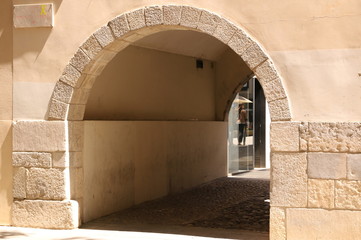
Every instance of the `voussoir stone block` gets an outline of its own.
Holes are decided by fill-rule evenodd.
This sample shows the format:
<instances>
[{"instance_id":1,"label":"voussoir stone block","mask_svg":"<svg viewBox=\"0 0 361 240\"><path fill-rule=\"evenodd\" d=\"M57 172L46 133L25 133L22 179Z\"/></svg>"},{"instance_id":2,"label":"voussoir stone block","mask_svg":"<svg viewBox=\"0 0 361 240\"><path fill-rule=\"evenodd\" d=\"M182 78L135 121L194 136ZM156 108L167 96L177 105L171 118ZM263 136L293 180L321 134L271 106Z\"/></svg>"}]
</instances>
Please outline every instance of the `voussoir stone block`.
<instances>
[{"instance_id":1,"label":"voussoir stone block","mask_svg":"<svg viewBox=\"0 0 361 240\"><path fill-rule=\"evenodd\" d=\"M102 47L97 40L93 34L92 36L87 39L82 45L80 48L85 52L90 59L94 59L94 58L102 49Z\"/></svg>"},{"instance_id":2,"label":"voussoir stone block","mask_svg":"<svg viewBox=\"0 0 361 240\"><path fill-rule=\"evenodd\" d=\"M238 29L236 33L233 36L228 43L229 47L236 53L239 55L241 55L251 46L253 42L246 34L246 33L239 29Z\"/></svg>"},{"instance_id":3,"label":"voussoir stone block","mask_svg":"<svg viewBox=\"0 0 361 240\"><path fill-rule=\"evenodd\" d=\"M60 81L61 81L73 87L77 87L78 81L79 77L80 79L81 74L77 69L70 64L68 64L65 68L63 73L61 77L60 76Z\"/></svg>"},{"instance_id":4,"label":"voussoir stone block","mask_svg":"<svg viewBox=\"0 0 361 240\"><path fill-rule=\"evenodd\" d=\"M313 240L317 239L338 240L350 240L359 239L361 232L360 224L361 220L361 211L333 210L297 208L286 209L286 214L287 218L286 222L287 230L287 239L292 240Z\"/></svg>"},{"instance_id":5,"label":"voussoir stone block","mask_svg":"<svg viewBox=\"0 0 361 240\"><path fill-rule=\"evenodd\" d=\"M334 196L335 188L334 180L309 179L308 182L308 207L315 208L324 208L328 209L330 208L334 208L335 204L334 203L335 194Z\"/></svg>"},{"instance_id":6,"label":"voussoir stone block","mask_svg":"<svg viewBox=\"0 0 361 240\"><path fill-rule=\"evenodd\" d=\"M41 168L30 168L28 174L26 187L27 199L39 199L58 200L62 200L68 197L66 193L67 192L66 187L66 170L58 168L51 168L47 169Z\"/></svg>"},{"instance_id":7,"label":"voussoir stone block","mask_svg":"<svg viewBox=\"0 0 361 240\"><path fill-rule=\"evenodd\" d=\"M291 119L291 116L287 98L283 98L285 99L280 99L273 101L269 102L269 108L272 121L278 121L287 120Z\"/></svg>"},{"instance_id":8,"label":"voussoir stone block","mask_svg":"<svg viewBox=\"0 0 361 240\"><path fill-rule=\"evenodd\" d=\"M183 6L182 9L181 16L180 25L187 27L193 28L197 28L199 19L201 14L201 10L199 9L188 6Z\"/></svg>"},{"instance_id":9,"label":"voussoir stone block","mask_svg":"<svg viewBox=\"0 0 361 240\"><path fill-rule=\"evenodd\" d=\"M299 151L299 141L300 137L299 130L300 122L274 122L272 123L271 124L270 134L271 142L271 150L274 151Z\"/></svg>"},{"instance_id":10,"label":"voussoir stone block","mask_svg":"<svg viewBox=\"0 0 361 240\"><path fill-rule=\"evenodd\" d=\"M271 156L271 163L272 167L271 176L272 181L271 192L271 205L281 207L307 207L307 175L306 171L307 167L307 160L306 153L273 153Z\"/></svg>"},{"instance_id":11,"label":"voussoir stone block","mask_svg":"<svg viewBox=\"0 0 361 240\"><path fill-rule=\"evenodd\" d=\"M347 157L347 179L354 180L361 180L361 154L348 154Z\"/></svg>"},{"instance_id":12,"label":"voussoir stone block","mask_svg":"<svg viewBox=\"0 0 361 240\"><path fill-rule=\"evenodd\" d=\"M114 41L115 40L112 33L111 29L107 26L103 26L93 34L101 46L104 48Z\"/></svg>"},{"instance_id":13,"label":"voussoir stone block","mask_svg":"<svg viewBox=\"0 0 361 240\"><path fill-rule=\"evenodd\" d=\"M225 19L222 18L220 22L216 28L215 32L213 34L214 38L215 37L224 43L227 44L235 33L237 28L231 23Z\"/></svg>"},{"instance_id":14,"label":"voussoir stone block","mask_svg":"<svg viewBox=\"0 0 361 240\"><path fill-rule=\"evenodd\" d=\"M346 153L308 153L308 175L310 178L327 179L346 179Z\"/></svg>"},{"instance_id":15,"label":"voussoir stone block","mask_svg":"<svg viewBox=\"0 0 361 240\"><path fill-rule=\"evenodd\" d=\"M264 52L257 43L253 43L250 47L245 50L241 55L241 57L252 70L254 69L263 62L267 60L268 58Z\"/></svg>"},{"instance_id":16,"label":"voussoir stone block","mask_svg":"<svg viewBox=\"0 0 361 240\"><path fill-rule=\"evenodd\" d=\"M16 167L14 168L13 169L13 197L16 199L22 199L26 198L26 181L27 169L23 167Z\"/></svg>"},{"instance_id":17,"label":"voussoir stone block","mask_svg":"<svg viewBox=\"0 0 361 240\"><path fill-rule=\"evenodd\" d=\"M48 228L55 229L70 229L77 228L79 224L78 221L78 202L69 200L65 201L53 201L31 200L26 200L24 201L14 201L12 211L12 225L20 227Z\"/></svg>"},{"instance_id":18,"label":"voussoir stone block","mask_svg":"<svg viewBox=\"0 0 361 240\"><path fill-rule=\"evenodd\" d=\"M89 63L91 59L81 50L83 49L78 49L78 50L71 60L70 59L70 64L74 66L79 72L82 72L87 64Z\"/></svg>"},{"instance_id":19,"label":"voussoir stone block","mask_svg":"<svg viewBox=\"0 0 361 240\"><path fill-rule=\"evenodd\" d=\"M258 80L264 84L273 80L279 78L279 76L275 68L275 67L269 59L261 64L255 69L255 73L257 77Z\"/></svg>"},{"instance_id":20,"label":"voussoir stone block","mask_svg":"<svg viewBox=\"0 0 361 240\"><path fill-rule=\"evenodd\" d=\"M71 86L60 81L58 81L55 86L53 94L53 99L66 103L70 103L70 99L71 100L74 88Z\"/></svg>"},{"instance_id":21,"label":"voussoir stone block","mask_svg":"<svg viewBox=\"0 0 361 240\"><path fill-rule=\"evenodd\" d=\"M124 14L117 17L108 23L108 24L112 31L115 37L118 38L122 37L122 36L130 31L130 29L125 14Z\"/></svg>"},{"instance_id":22,"label":"voussoir stone block","mask_svg":"<svg viewBox=\"0 0 361 240\"><path fill-rule=\"evenodd\" d=\"M48 115L48 119L65 120L66 118L69 106L69 104L52 99L50 103L50 105Z\"/></svg>"},{"instance_id":23,"label":"voussoir stone block","mask_svg":"<svg viewBox=\"0 0 361 240\"><path fill-rule=\"evenodd\" d=\"M66 149L65 142L66 139L65 134L65 126L64 122L60 121L18 121L13 123L13 151L18 152L28 151L37 152L42 152L63 151Z\"/></svg>"},{"instance_id":24,"label":"voussoir stone block","mask_svg":"<svg viewBox=\"0 0 361 240\"><path fill-rule=\"evenodd\" d=\"M286 222L285 209L276 207L271 207L270 210L270 240L286 240L286 225L285 227Z\"/></svg>"},{"instance_id":25,"label":"voussoir stone block","mask_svg":"<svg viewBox=\"0 0 361 240\"><path fill-rule=\"evenodd\" d=\"M197 28L207 33L212 35L219 23L220 23L221 19L220 17L212 13L203 10L200 17Z\"/></svg>"},{"instance_id":26,"label":"voussoir stone block","mask_svg":"<svg viewBox=\"0 0 361 240\"><path fill-rule=\"evenodd\" d=\"M130 29L131 30L136 30L142 28L146 26L145 20L144 9L139 9L134 11L133 11L126 14L126 15Z\"/></svg>"},{"instance_id":27,"label":"voussoir stone block","mask_svg":"<svg viewBox=\"0 0 361 240\"><path fill-rule=\"evenodd\" d=\"M274 101L274 100L286 98L286 94L285 92L280 78L277 78L273 80L266 83L262 85L265 95L266 96L268 101Z\"/></svg>"},{"instance_id":28,"label":"voussoir stone block","mask_svg":"<svg viewBox=\"0 0 361 240\"><path fill-rule=\"evenodd\" d=\"M163 24L163 12L162 7L158 6L153 6L149 7L146 7L145 10L145 22L147 26L151 26Z\"/></svg>"},{"instance_id":29,"label":"voussoir stone block","mask_svg":"<svg viewBox=\"0 0 361 240\"><path fill-rule=\"evenodd\" d=\"M167 6L163 6L163 20L165 25L178 25L180 24L181 14L182 7L181 6L171 5L165 5Z\"/></svg>"},{"instance_id":30,"label":"voussoir stone block","mask_svg":"<svg viewBox=\"0 0 361 240\"><path fill-rule=\"evenodd\" d=\"M348 122L340 123L332 123L310 122L308 130L308 143L309 151L337 152L349 152L354 153L361 152L361 123L346 123Z\"/></svg>"},{"instance_id":31,"label":"voussoir stone block","mask_svg":"<svg viewBox=\"0 0 361 240\"><path fill-rule=\"evenodd\" d=\"M341 180L337 180L335 184L335 206L336 208L349 209L354 209L361 210L361 182L359 181Z\"/></svg>"},{"instance_id":32,"label":"voussoir stone block","mask_svg":"<svg viewBox=\"0 0 361 240\"><path fill-rule=\"evenodd\" d=\"M41 167L46 168L51 167L52 163L52 157L51 153L47 153L29 152L17 152L13 153L12 158L13 166L18 167Z\"/></svg>"}]
</instances>

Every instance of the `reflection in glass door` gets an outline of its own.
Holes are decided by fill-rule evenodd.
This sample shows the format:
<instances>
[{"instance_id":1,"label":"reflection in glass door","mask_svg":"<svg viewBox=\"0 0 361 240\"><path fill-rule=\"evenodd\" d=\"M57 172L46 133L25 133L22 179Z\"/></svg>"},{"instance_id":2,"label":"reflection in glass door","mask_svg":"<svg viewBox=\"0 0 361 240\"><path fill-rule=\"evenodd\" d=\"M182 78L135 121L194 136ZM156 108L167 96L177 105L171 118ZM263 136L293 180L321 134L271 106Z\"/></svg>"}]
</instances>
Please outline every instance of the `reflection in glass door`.
<instances>
[{"instance_id":1,"label":"reflection in glass door","mask_svg":"<svg viewBox=\"0 0 361 240\"><path fill-rule=\"evenodd\" d=\"M230 109L228 121L228 170L230 174L235 174L246 171L265 166L265 151L261 148L265 148L265 144L258 144L265 142L265 133L264 135L265 126L264 122L265 116L265 100L261 86L255 78L253 78L244 84L235 98Z\"/></svg>"}]
</instances>

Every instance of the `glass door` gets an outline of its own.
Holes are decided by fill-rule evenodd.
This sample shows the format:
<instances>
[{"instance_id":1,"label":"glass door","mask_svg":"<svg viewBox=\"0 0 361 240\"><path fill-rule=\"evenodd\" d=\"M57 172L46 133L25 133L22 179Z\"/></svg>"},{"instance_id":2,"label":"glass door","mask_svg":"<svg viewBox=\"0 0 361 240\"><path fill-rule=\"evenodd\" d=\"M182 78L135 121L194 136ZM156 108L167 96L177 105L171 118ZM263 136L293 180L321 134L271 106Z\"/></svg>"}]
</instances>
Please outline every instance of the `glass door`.
<instances>
[{"instance_id":1,"label":"glass door","mask_svg":"<svg viewBox=\"0 0 361 240\"><path fill-rule=\"evenodd\" d=\"M229 173L234 174L245 171L253 170L254 166L254 135L253 131L254 115L254 106L253 102L254 88L254 77L250 81L243 85L233 102L229 113L228 126L228 165Z\"/></svg>"}]
</instances>

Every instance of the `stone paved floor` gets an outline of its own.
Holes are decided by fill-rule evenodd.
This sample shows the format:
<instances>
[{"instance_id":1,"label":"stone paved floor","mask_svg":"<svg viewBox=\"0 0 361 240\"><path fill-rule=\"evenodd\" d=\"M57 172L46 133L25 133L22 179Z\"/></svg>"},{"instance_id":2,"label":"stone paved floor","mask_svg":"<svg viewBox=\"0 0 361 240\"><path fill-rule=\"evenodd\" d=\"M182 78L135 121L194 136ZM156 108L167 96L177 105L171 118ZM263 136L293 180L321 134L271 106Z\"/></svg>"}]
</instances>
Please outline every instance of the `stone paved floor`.
<instances>
[{"instance_id":1,"label":"stone paved floor","mask_svg":"<svg viewBox=\"0 0 361 240\"><path fill-rule=\"evenodd\" d=\"M83 225L82 228L91 229L99 229L133 231L160 232L165 233L177 233L201 236L241 239L245 231L250 231L261 234L266 239L268 238L269 218L269 170L261 169L230 177L218 179L186 192L144 203L129 209L100 218ZM232 233L230 237L227 233Z\"/></svg>"},{"instance_id":2,"label":"stone paved floor","mask_svg":"<svg viewBox=\"0 0 361 240\"><path fill-rule=\"evenodd\" d=\"M124 240L147 239L174 240L181 239L206 240L215 239L264 240L269 238L268 232L269 210L269 174L268 170L259 169L254 171L231 177L216 180L184 193L145 203L124 211L92 221L83 225L82 229L70 230L49 230L22 228L0 227L0 239L20 239L79 240L97 240L120 239Z\"/></svg>"}]
</instances>

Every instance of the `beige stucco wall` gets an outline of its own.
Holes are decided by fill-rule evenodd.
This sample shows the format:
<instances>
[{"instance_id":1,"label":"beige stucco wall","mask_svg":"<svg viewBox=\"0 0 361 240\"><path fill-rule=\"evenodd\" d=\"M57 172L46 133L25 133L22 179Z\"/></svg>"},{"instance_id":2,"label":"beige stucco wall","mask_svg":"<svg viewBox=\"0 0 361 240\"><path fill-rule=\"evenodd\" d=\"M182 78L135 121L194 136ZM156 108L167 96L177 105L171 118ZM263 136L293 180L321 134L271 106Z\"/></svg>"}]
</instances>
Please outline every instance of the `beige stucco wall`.
<instances>
[{"instance_id":1,"label":"beige stucco wall","mask_svg":"<svg viewBox=\"0 0 361 240\"><path fill-rule=\"evenodd\" d=\"M204 60L203 69L196 69L196 59L192 57L188 57L154 50L130 46L119 53L107 66L97 80L94 85L87 103L84 119L104 120L125 119L135 120L139 119L158 120L215 120L215 69L210 61Z\"/></svg>"},{"instance_id":2,"label":"beige stucco wall","mask_svg":"<svg viewBox=\"0 0 361 240\"><path fill-rule=\"evenodd\" d=\"M322 121L327 117L327 121L356 121L361 113L361 109L357 107L357 102L361 98L360 83L358 75L361 57L359 53L361 45L360 36L361 29L356 23L360 21L359 11L361 7L359 1L354 0L345 4L340 1L322 2L316 4L312 1L283 1L275 0L266 2L260 1L214 1L205 0L199 1L169 1L168 3L187 5L203 8L221 15L247 30L255 39L259 41L274 60L284 79L292 110L294 120L303 120ZM44 118L52 87L58 79L63 69L82 42L101 26L116 16L127 11L147 5L164 4L164 1L91 1L87 0L71 1L53 1L55 5L55 28L14 29L14 118L19 119L29 118L40 119ZM339 104L347 109L347 114L341 114L329 97L336 97ZM14 0L14 3L34 3L39 1ZM299 89L308 89L303 91L301 98ZM38 103L33 105L33 100Z\"/></svg>"},{"instance_id":3,"label":"beige stucco wall","mask_svg":"<svg viewBox=\"0 0 361 240\"><path fill-rule=\"evenodd\" d=\"M12 9L11 0L0 1L0 7L1 11L0 18L0 90L0 224L10 224L10 212L12 200L12 165L11 161L12 143L11 129L12 117L12 49L13 43L11 9Z\"/></svg>"},{"instance_id":4,"label":"beige stucco wall","mask_svg":"<svg viewBox=\"0 0 361 240\"><path fill-rule=\"evenodd\" d=\"M186 122L176 121L171 122L161 121L84 121L84 213L83 222L123 209L132 205L164 196L168 194L182 191L219 177L226 176L226 161L227 149L226 145L227 133L227 124L223 122L212 122L190 121Z\"/></svg>"},{"instance_id":5,"label":"beige stucco wall","mask_svg":"<svg viewBox=\"0 0 361 240\"><path fill-rule=\"evenodd\" d=\"M0 225L6 225L10 223L10 213L11 205L13 200L12 189L12 163L11 159L12 145L12 134L11 127L12 121L0 121Z\"/></svg>"},{"instance_id":6,"label":"beige stucco wall","mask_svg":"<svg viewBox=\"0 0 361 240\"><path fill-rule=\"evenodd\" d=\"M254 39L260 42L271 57L283 78L286 91L291 104L292 120L316 122L322 121L333 122L359 121L361 110L358 106L361 97L359 73L360 69L361 29L359 25L361 5L359 0L343 1L339 0L316 2L310 0L300 1L290 1L272 0L267 2L259 0L252 1L242 0L219 1L215 0L166 1L166 2L203 8L223 16L252 35ZM1 37L0 80L4 87L1 92L0 114L6 119L29 119L44 119L54 86L67 63L84 40L100 27L116 16L130 10L147 5L164 4L164 1L154 0L115 1L109 0L60 0L54 1L55 7L55 28L11 29L11 14L1 14ZM313 185L314 181L307 181L307 153L296 151L329 151L336 156L338 151L351 151L340 148L338 141L347 140L352 149L352 153L360 153L359 149L353 149L359 134L357 126L343 128L343 124L326 124L314 133L312 128L315 123L310 125L311 141L301 147L294 148L289 146L295 143L305 144L305 140L297 137L291 141L284 141L290 136L278 137L291 127L281 122L282 127L271 141L280 153L273 163L279 163L279 171L273 171L273 185L278 191L274 190L272 219L281 219L279 224L273 220L273 229L282 228L280 236L285 234L285 216L291 216L287 221L287 227L297 222L299 218L297 211L285 209L290 206L297 208L310 206L313 200L307 192ZM351 201L361 198L352 191L354 181L337 181L338 177L327 175L327 169L320 170L326 173L317 180L321 182L324 178L338 185L338 193L331 187L327 193L335 193L339 203L331 209L355 209L346 214L359 215L358 203L348 205L347 198L351 196ZM12 174L8 171L0 176L7 182L2 189L1 203L7 203L11 188L8 181ZM39 3L44 1L13 0L15 1L1 1L1 9L11 9L12 4L29 3ZM1 159L1 166L9 164L11 160L11 147L4 147L4 159ZM346 173L346 159L343 155L339 160L342 166L338 172L343 172L343 179L348 179ZM338 147L316 147L320 140ZM298 124L291 124L297 128L294 132L303 133L305 127ZM341 184L349 184L350 193L346 194ZM286 203L285 193L297 203ZM2 140L2 146L10 146L7 140ZM4 123L5 132L9 130L9 123ZM319 208L315 215L322 216L322 212ZM315 216L309 211L305 211L307 216ZM295 181L302 189L293 187ZM299 178L292 177L302 171ZM337 215L333 215L332 219L339 219ZM313 187L318 191L323 187ZM11 101L12 92L14 98L12 105ZM295 163L299 164L298 168L294 168ZM283 154L287 150L292 154ZM288 234L293 228L287 228ZM302 221L306 226L309 221ZM8 203L4 209L10 208ZM323 169L330 165L324 164Z\"/></svg>"}]
</instances>

